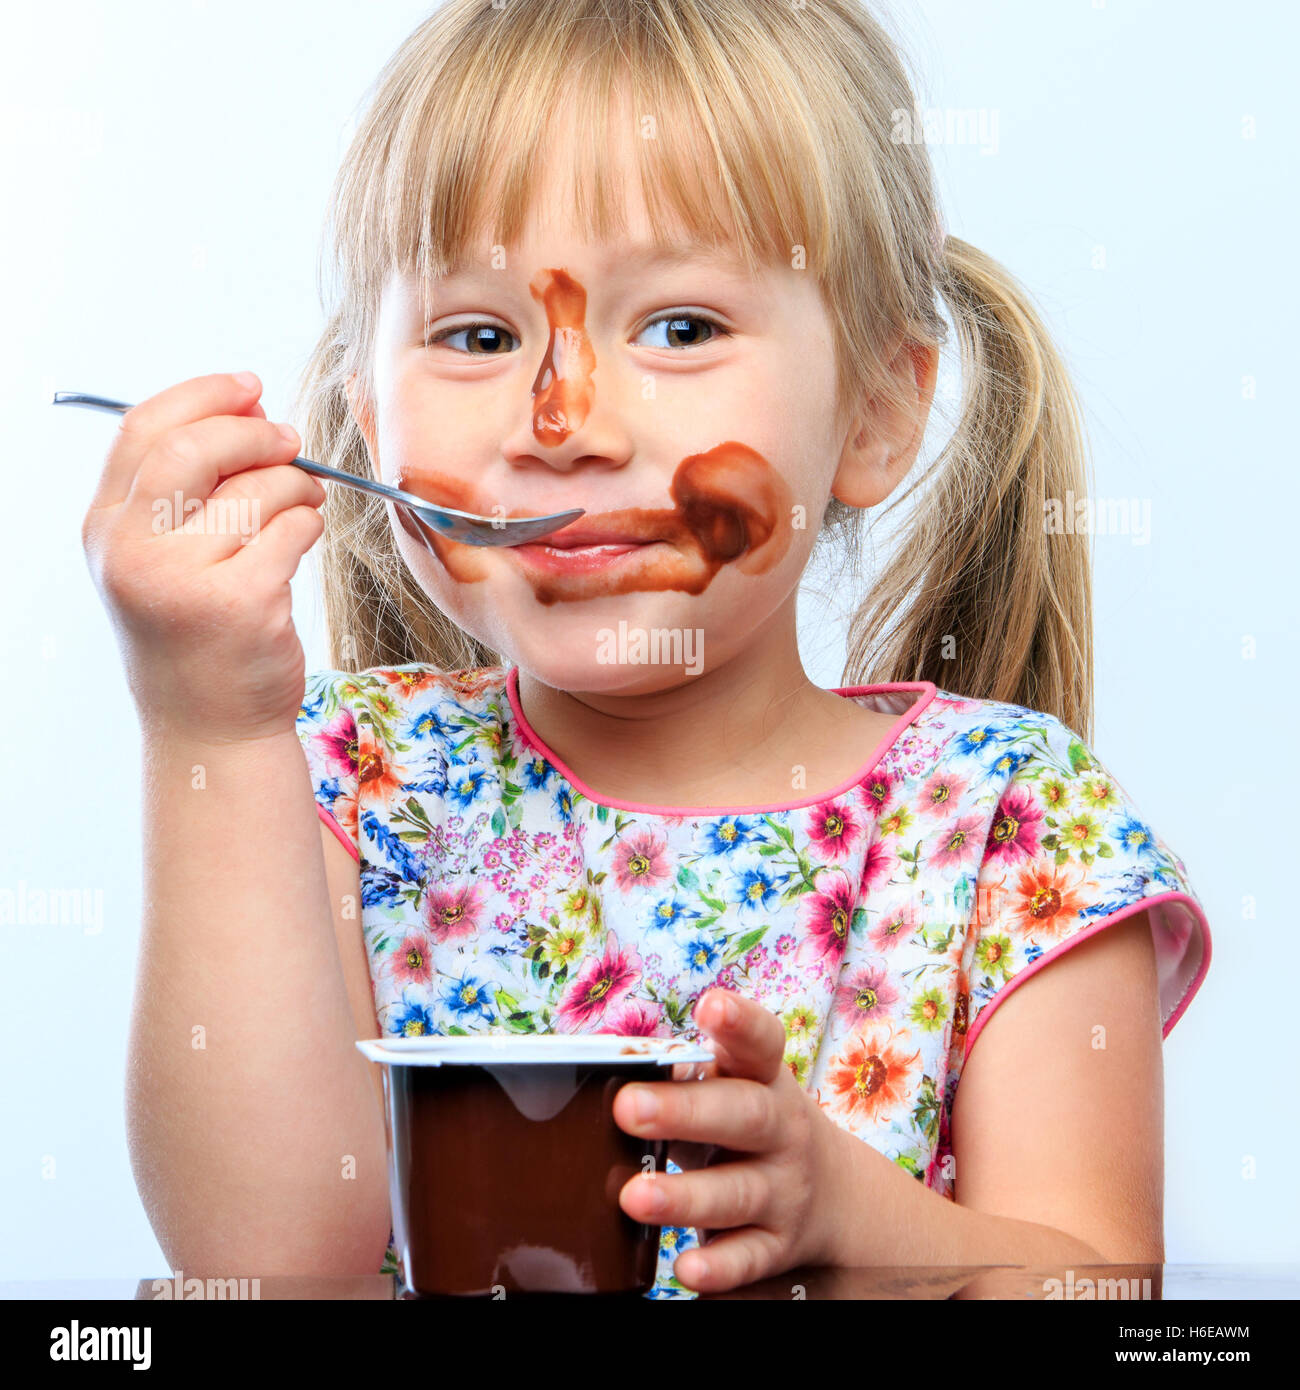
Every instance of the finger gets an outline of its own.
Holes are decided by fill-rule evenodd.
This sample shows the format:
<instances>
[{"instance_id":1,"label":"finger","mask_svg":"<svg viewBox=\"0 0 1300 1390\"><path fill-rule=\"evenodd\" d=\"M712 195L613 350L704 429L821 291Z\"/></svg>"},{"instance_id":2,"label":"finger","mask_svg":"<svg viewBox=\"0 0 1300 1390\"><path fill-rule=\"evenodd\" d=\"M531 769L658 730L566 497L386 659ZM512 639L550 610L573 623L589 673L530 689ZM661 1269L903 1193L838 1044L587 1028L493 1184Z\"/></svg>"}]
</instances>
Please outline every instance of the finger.
<instances>
[{"instance_id":1,"label":"finger","mask_svg":"<svg viewBox=\"0 0 1300 1390\"><path fill-rule=\"evenodd\" d=\"M138 468L153 442L160 434L194 421L217 414L235 414L250 410L261 393L261 383L247 387L228 372L189 379L166 389L136 405L122 416L91 505L91 510L121 503L126 499Z\"/></svg>"},{"instance_id":2,"label":"finger","mask_svg":"<svg viewBox=\"0 0 1300 1390\"><path fill-rule=\"evenodd\" d=\"M319 505L326 499L327 493L323 483L293 463L253 465L226 476L208 499L261 498L265 509L269 503L275 510L284 505L302 504Z\"/></svg>"},{"instance_id":3,"label":"finger","mask_svg":"<svg viewBox=\"0 0 1300 1390\"><path fill-rule=\"evenodd\" d=\"M302 506L318 507L325 499L325 489L314 477L291 465L273 465L247 469L226 479L208 499L188 516L177 534L184 542L202 548L197 558L205 563L215 563L228 558L253 541L274 516L291 507Z\"/></svg>"},{"instance_id":4,"label":"finger","mask_svg":"<svg viewBox=\"0 0 1300 1390\"><path fill-rule=\"evenodd\" d=\"M620 1194L620 1203L630 1217L647 1223L714 1230L744 1226L763 1220L771 1209L773 1195L767 1167L751 1160L740 1159L688 1174L640 1173L628 1180Z\"/></svg>"},{"instance_id":5,"label":"finger","mask_svg":"<svg viewBox=\"0 0 1300 1390\"><path fill-rule=\"evenodd\" d=\"M696 1023L708 1036L708 1044L715 1053L714 1074L744 1077L763 1082L771 1081L779 1072L786 1044L785 1028L780 1019L759 1003L732 990L712 988L702 994L696 1004L693 1016Z\"/></svg>"},{"instance_id":6,"label":"finger","mask_svg":"<svg viewBox=\"0 0 1300 1390\"><path fill-rule=\"evenodd\" d=\"M723 1233L702 1246L683 1252L674 1263L673 1274L679 1282L699 1293L721 1292L757 1282L782 1272L785 1267L783 1242L776 1233L758 1226L749 1226Z\"/></svg>"},{"instance_id":7,"label":"finger","mask_svg":"<svg viewBox=\"0 0 1300 1390\"><path fill-rule=\"evenodd\" d=\"M303 557L324 531L324 521L317 506L298 505L279 512L260 530L255 539L226 561L226 565L234 567L236 575L246 575L250 583L265 585L285 584L294 576Z\"/></svg>"},{"instance_id":8,"label":"finger","mask_svg":"<svg viewBox=\"0 0 1300 1390\"><path fill-rule=\"evenodd\" d=\"M767 1086L747 1078L718 1077L697 1085L670 1082L625 1084L616 1094L613 1109L615 1120L621 1127L634 1135L717 1145L745 1152L767 1152L779 1147L781 1139L777 1097ZM637 1103L644 1093L657 1101L657 1114L644 1120L638 1118Z\"/></svg>"},{"instance_id":9,"label":"finger","mask_svg":"<svg viewBox=\"0 0 1300 1390\"><path fill-rule=\"evenodd\" d=\"M292 439L282 436L278 426L267 420L243 416L217 415L180 426L161 435L138 468L124 505L129 508L144 507L155 508L161 499L175 507L178 495L184 507L191 498L206 500L222 480L248 468L286 463L297 455L300 441L295 433Z\"/></svg>"}]
</instances>

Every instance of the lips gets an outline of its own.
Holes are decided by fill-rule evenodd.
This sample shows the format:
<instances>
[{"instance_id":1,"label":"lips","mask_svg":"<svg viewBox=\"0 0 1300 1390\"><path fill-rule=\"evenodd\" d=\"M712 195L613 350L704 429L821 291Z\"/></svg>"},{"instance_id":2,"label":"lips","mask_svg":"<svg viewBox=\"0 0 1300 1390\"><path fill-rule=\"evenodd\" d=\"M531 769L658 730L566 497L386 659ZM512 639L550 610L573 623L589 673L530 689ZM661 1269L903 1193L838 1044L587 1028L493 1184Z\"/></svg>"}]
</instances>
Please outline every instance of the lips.
<instances>
[{"instance_id":1,"label":"lips","mask_svg":"<svg viewBox=\"0 0 1300 1390\"><path fill-rule=\"evenodd\" d=\"M573 577L595 575L611 569L637 563L639 557L656 554L660 547L652 540L627 540L578 543L580 538L566 536L564 540L573 540L572 544L552 545L549 539L508 548L508 553L535 575Z\"/></svg>"},{"instance_id":2,"label":"lips","mask_svg":"<svg viewBox=\"0 0 1300 1390\"><path fill-rule=\"evenodd\" d=\"M610 526L589 523L582 525L574 524L551 534L536 543L554 549L566 550L582 547L609 546L633 546L645 544L661 538L644 529L624 525Z\"/></svg>"}]
</instances>

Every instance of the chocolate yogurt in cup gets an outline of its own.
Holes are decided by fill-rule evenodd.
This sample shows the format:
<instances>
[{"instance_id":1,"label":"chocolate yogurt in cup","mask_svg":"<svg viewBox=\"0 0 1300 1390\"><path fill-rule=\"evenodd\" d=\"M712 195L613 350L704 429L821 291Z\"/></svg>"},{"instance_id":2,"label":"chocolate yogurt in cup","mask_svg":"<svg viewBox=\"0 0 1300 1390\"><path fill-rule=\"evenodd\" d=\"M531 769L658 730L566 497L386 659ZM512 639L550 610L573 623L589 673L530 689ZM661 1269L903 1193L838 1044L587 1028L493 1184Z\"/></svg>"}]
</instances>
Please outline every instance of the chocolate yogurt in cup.
<instances>
[{"instance_id":1,"label":"chocolate yogurt in cup","mask_svg":"<svg viewBox=\"0 0 1300 1390\"><path fill-rule=\"evenodd\" d=\"M482 1034L360 1040L356 1046L382 1069L393 1229L406 1289L418 1296L498 1296L511 1293L645 1294L655 1281L661 1227L635 1222L617 1204L620 1189L637 1172L663 1171L669 1140L634 1136L620 1128L612 1114L613 1097L628 1081L701 1080L713 1053L684 1039L596 1034Z\"/></svg>"}]
</instances>

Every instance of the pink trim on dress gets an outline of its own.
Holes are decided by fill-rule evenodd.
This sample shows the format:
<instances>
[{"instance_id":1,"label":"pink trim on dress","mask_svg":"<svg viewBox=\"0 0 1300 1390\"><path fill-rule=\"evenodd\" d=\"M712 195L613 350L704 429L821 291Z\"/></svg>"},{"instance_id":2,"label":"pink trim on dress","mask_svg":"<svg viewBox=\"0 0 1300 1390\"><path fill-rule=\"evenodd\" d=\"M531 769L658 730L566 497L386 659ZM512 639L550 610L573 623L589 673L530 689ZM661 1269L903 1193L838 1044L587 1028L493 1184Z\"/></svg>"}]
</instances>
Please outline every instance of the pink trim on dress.
<instances>
[{"instance_id":1,"label":"pink trim on dress","mask_svg":"<svg viewBox=\"0 0 1300 1390\"><path fill-rule=\"evenodd\" d=\"M351 838L331 813L317 801L316 808L321 821L334 832L336 836L356 861L360 864L360 858L358 848Z\"/></svg>"},{"instance_id":2,"label":"pink trim on dress","mask_svg":"<svg viewBox=\"0 0 1300 1390\"><path fill-rule=\"evenodd\" d=\"M906 730L937 695L937 686L931 681L885 683L832 689L832 692L849 698L860 695L905 691L923 692L917 702L899 717L865 765L834 788L808 796L800 800L777 804L735 807L676 807L624 801L602 796L590 788L548 748L532 728L523 713L518 693L518 666L509 668L506 680L506 690L513 714L522 736L571 786L590 802L612 808L642 813L676 816L697 815L711 816L753 814L791 810L826 802L860 785Z\"/></svg>"},{"instance_id":3,"label":"pink trim on dress","mask_svg":"<svg viewBox=\"0 0 1300 1390\"><path fill-rule=\"evenodd\" d=\"M1068 950L1127 917L1162 904L1180 903L1190 909L1201 930L1202 949L1198 965L1194 953L1188 950L1188 934L1178 927L1161 927L1163 913L1154 914L1150 922L1156 957L1162 1019L1168 1006L1172 1011L1162 1025L1162 1040L1167 1037L1199 989L1208 971L1212 953L1212 941L1207 917L1201 905L1192 897L1181 891L1170 891L1144 898L1111 914L1042 955L1020 972L981 1009L973 1027L967 1035L963 1055L963 1066L984 1026L1000 1004L1026 980ZM1196 973L1188 982L1186 961Z\"/></svg>"}]
</instances>

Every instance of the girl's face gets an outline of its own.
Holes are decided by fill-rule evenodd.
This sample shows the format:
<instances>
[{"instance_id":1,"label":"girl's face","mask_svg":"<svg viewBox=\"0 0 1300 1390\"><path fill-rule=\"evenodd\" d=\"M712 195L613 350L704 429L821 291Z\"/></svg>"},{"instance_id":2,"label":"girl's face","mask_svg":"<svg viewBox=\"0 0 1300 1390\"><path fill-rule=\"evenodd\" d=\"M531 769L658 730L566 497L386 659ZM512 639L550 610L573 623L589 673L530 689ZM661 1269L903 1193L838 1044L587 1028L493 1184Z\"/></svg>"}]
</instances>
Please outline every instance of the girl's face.
<instances>
[{"instance_id":1,"label":"girl's face","mask_svg":"<svg viewBox=\"0 0 1300 1390\"><path fill-rule=\"evenodd\" d=\"M422 323L418 284L395 274L385 287L377 333L372 418L352 396L378 478L432 502L485 515L526 516L583 508L580 520L532 547L484 548L448 542L389 504L401 554L423 588L457 624L555 689L630 694L666 689L727 662L775 624L786 622L847 442L833 433L834 364L829 324L811 273L779 266L750 279L739 264L684 242L679 255L659 255L641 201L629 207L629 239L597 245L576 238L558 185L535 205L560 211L532 223L513 249L494 248L435 284L432 318Z\"/></svg>"}]
</instances>

